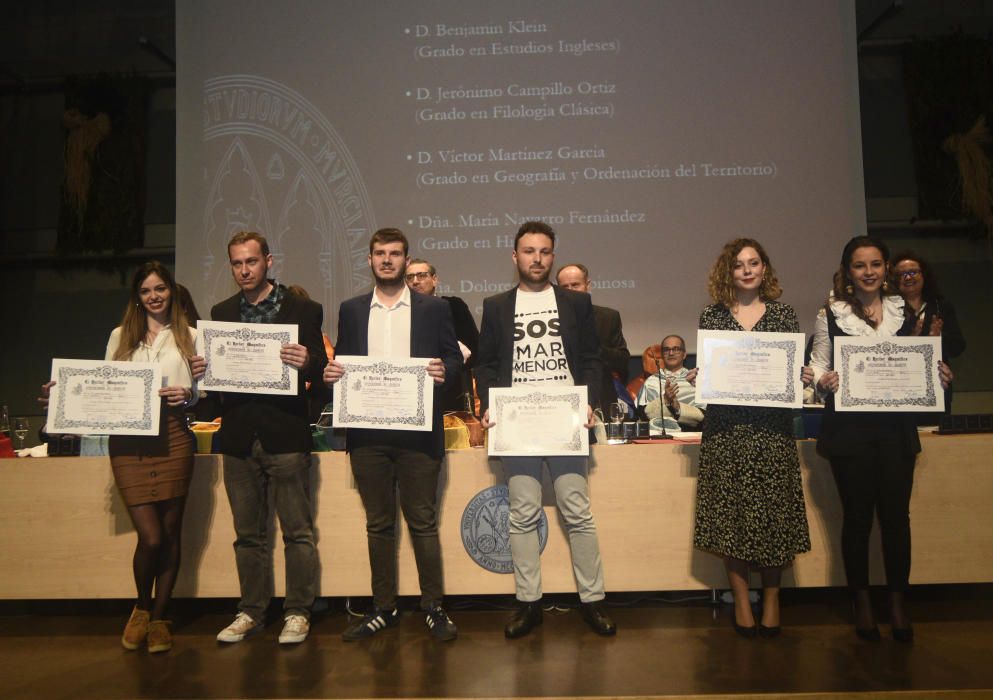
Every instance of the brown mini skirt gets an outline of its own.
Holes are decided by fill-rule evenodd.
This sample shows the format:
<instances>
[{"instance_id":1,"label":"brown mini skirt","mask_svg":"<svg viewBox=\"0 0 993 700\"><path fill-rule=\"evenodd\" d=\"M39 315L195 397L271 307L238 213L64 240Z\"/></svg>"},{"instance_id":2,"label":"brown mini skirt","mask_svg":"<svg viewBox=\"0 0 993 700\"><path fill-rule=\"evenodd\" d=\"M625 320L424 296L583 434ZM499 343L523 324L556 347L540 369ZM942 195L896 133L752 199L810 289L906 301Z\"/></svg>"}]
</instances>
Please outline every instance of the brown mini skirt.
<instances>
[{"instance_id":1,"label":"brown mini skirt","mask_svg":"<svg viewBox=\"0 0 993 700\"><path fill-rule=\"evenodd\" d=\"M109 440L109 450L115 482L126 505L131 506L182 497L187 494L194 466L194 437L187 427L185 417L182 413L168 409L163 404L159 436L111 436Z\"/></svg>"}]
</instances>

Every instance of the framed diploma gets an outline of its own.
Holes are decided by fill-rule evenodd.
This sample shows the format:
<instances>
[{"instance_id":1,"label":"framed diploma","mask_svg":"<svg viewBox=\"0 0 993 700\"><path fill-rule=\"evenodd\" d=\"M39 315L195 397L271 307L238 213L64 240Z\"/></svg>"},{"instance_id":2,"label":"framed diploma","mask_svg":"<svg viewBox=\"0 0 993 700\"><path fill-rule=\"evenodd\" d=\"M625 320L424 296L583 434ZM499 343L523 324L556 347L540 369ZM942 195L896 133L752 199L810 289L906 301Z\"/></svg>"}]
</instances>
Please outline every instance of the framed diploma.
<instances>
[{"instance_id":1,"label":"framed diploma","mask_svg":"<svg viewBox=\"0 0 993 700\"><path fill-rule=\"evenodd\" d=\"M839 386L835 399L835 411L940 412L944 411L944 392L941 386L938 371L938 362L941 358L941 341L939 337L913 337L876 338L856 337L835 337L834 342L834 364L839 376Z\"/></svg>"},{"instance_id":2,"label":"framed diploma","mask_svg":"<svg viewBox=\"0 0 993 700\"><path fill-rule=\"evenodd\" d=\"M333 399L334 427L388 429L418 431L431 431L435 380L427 373L428 358L394 358L340 355L334 359L344 366L344 374L334 386Z\"/></svg>"},{"instance_id":3,"label":"framed diploma","mask_svg":"<svg viewBox=\"0 0 993 700\"><path fill-rule=\"evenodd\" d=\"M586 424L588 400L586 386L577 386L533 388L525 384L514 388L492 388L489 393L489 406L490 418L494 425L488 432L488 454L492 456L589 456L589 438Z\"/></svg>"},{"instance_id":4,"label":"framed diploma","mask_svg":"<svg viewBox=\"0 0 993 700\"><path fill-rule=\"evenodd\" d=\"M54 433L125 435L158 435L161 401L158 390L164 385L160 365L153 363L56 359L52 363L51 379L56 382L51 391L48 409L47 432Z\"/></svg>"},{"instance_id":5,"label":"framed diploma","mask_svg":"<svg viewBox=\"0 0 993 700\"><path fill-rule=\"evenodd\" d=\"M282 344L297 342L298 328L296 324L264 324L221 322L200 320L197 324L197 353L207 361L206 375L199 381L199 388L211 391L283 395L297 395L299 370L282 362L279 355Z\"/></svg>"},{"instance_id":6,"label":"framed diploma","mask_svg":"<svg viewBox=\"0 0 993 700\"><path fill-rule=\"evenodd\" d=\"M792 408L801 408L803 397L801 374L805 337L801 333L744 332L699 330L697 337L697 362L699 369L696 385L696 403L709 405L716 404Z\"/></svg>"}]
</instances>

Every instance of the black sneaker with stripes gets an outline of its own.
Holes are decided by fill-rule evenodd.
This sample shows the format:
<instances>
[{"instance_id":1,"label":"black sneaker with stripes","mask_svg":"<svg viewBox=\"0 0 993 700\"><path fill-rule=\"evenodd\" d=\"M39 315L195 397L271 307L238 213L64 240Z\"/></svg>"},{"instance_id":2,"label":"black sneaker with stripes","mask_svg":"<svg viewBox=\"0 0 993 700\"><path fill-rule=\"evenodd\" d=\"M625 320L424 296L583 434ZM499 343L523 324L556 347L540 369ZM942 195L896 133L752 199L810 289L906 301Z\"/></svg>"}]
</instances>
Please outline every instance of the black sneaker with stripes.
<instances>
[{"instance_id":1,"label":"black sneaker with stripes","mask_svg":"<svg viewBox=\"0 0 993 700\"><path fill-rule=\"evenodd\" d=\"M455 625L441 606L436 606L425 611L425 623L434 638L440 641L449 641L457 638L457 629Z\"/></svg>"},{"instance_id":2,"label":"black sneaker with stripes","mask_svg":"<svg viewBox=\"0 0 993 700\"><path fill-rule=\"evenodd\" d=\"M371 637L386 628L396 626L401 618L397 609L391 611L373 610L359 621L347 628L342 635L343 641L355 641Z\"/></svg>"}]
</instances>

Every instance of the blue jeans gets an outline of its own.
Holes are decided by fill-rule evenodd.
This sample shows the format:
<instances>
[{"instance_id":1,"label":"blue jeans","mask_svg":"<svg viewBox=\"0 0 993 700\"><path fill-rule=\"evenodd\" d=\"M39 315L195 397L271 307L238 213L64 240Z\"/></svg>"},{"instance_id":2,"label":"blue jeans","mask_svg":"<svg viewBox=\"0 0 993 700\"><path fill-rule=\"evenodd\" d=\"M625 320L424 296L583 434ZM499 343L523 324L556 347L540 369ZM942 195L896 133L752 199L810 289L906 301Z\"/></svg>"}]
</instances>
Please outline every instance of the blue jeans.
<instances>
[{"instance_id":1,"label":"blue jeans","mask_svg":"<svg viewBox=\"0 0 993 700\"><path fill-rule=\"evenodd\" d=\"M253 444L250 456L245 459L228 455L223 455L223 478L233 517L236 536L234 546L241 593L240 610L262 623L273 592L272 569L269 553L268 528L271 516L268 494L271 484L273 504L283 537L286 568L286 594L283 613L308 617L316 594L318 562L313 530L313 517L310 496L310 455L306 453L268 454L257 439Z\"/></svg>"}]
</instances>

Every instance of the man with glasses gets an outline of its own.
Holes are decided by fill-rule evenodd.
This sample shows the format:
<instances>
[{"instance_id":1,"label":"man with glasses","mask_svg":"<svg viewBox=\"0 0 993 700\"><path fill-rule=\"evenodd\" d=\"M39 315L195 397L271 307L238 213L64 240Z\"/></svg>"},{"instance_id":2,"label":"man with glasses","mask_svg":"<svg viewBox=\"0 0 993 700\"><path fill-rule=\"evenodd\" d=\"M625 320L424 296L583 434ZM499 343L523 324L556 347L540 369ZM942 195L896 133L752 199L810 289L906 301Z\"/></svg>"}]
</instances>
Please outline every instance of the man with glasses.
<instances>
[{"instance_id":1,"label":"man with glasses","mask_svg":"<svg viewBox=\"0 0 993 700\"><path fill-rule=\"evenodd\" d=\"M683 338L677 335L668 335L661 342L661 369L645 381L637 396L636 403L640 406L646 406L646 412L652 420L661 416L665 420L667 430L698 430L703 419L705 406L695 404L695 388L692 382L696 377L697 369L687 369L684 365L686 355L685 342ZM659 400L660 381L664 384L663 401Z\"/></svg>"},{"instance_id":2,"label":"man with glasses","mask_svg":"<svg viewBox=\"0 0 993 700\"><path fill-rule=\"evenodd\" d=\"M451 309L456 336L463 358L464 364L461 383L456 383L444 391L441 398L443 411L466 411L475 414L475 394L471 371L474 358L478 351L479 335L478 328L467 305L461 298L453 296L442 296ZM405 279L408 287L414 291L434 297L438 290L438 279L436 268L426 260L413 258L408 265Z\"/></svg>"},{"instance_id":3,"label":"man with glasses","mask_svg":"<svg viewBox=\"0 0 993 700\"><path fill-rule=\"evenodd\" d=\"M622 387L626 385L630 355L622 330L622 324L619 312L614 309L593 304L594 321L600 346L600 357L604 365L599 393L599 406L606 415L606 407L620 398L615 383L615 377ZM588 268L580 263L571 263L560 268L556 276L556 282L560 287L589 294L592 287Z\"/></svg>"}]
</instances>

